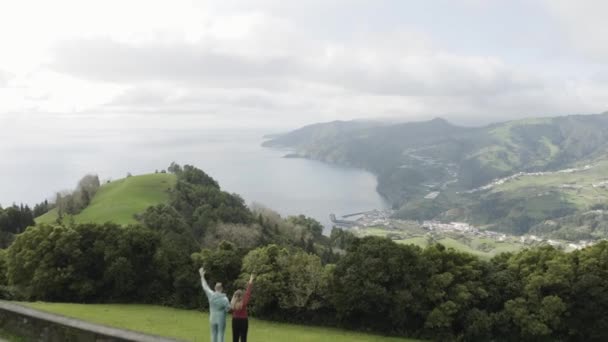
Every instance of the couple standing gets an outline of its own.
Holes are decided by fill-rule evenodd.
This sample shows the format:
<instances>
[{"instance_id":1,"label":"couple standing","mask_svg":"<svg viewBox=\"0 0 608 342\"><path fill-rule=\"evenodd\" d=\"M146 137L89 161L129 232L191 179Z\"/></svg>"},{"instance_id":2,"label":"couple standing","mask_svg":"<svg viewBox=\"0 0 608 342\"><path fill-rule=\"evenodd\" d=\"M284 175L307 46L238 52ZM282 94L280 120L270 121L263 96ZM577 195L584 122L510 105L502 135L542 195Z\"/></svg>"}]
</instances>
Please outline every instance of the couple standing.
<instances>
[{"instance_id":1,"label":"couple standing","mask_svg":"<svg viewBox=\"0 0 608 342\"><path fill-rule=\"evenodd\" d=\"M246 342L248 329L247 307L251 294L253 278L253 274L251 275L245 292L239 289L234 294L230 303L227 297L223 292L223 288L222 283L216 283L215 287L215 291L212 291L206 281L204 268L200 268L199 273L201 277L202 286L209 301L210 315L211 342L224 342L224 337L226 321L226 314L231 311L232 313L232 324L233 342Z\"/></svg>"}]
</instances>

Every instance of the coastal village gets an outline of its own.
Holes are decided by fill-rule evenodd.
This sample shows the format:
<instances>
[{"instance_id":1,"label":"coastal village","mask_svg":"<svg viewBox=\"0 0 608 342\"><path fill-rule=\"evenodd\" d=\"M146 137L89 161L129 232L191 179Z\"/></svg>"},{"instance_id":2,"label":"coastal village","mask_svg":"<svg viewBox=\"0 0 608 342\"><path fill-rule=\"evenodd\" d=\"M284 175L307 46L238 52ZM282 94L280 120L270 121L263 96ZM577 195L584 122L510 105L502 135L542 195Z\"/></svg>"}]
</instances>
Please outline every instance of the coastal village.
<instances>
[{"instance_id":1,"label":"coastal village","mask_svg":"<svg viewBox=\"0 0 608 342\"><path fill-rule=\"evenodd\" d=\"M396 241L408 243L421 238L431 241L439 242L446 238L456 240L465 245L474 249L478 249L479 245L507 246L519 249L534 246L549 245L561 249L569 251L581 249L593 245L597 240L585 240L573 241L553 239L533 234L517 235L512 235L477 227L465 222L445 222L433 220L423 221L400 220L392 218L393 210L372 210L370 211L346 215L339 220L332 214L331 218L335 226L350 229L359 236L372 235L386 236ZM538 172L520 172L507 177L497 179L484 186L469 190L463 193L473 193L490 190L505 183L518 180L522 177L538 177L562 174L572 174L592 170L596 165L587 165L554 171ZM445 188L446 184L440 186L433 184L429 186L430 191L423 198L427 200L433 200L438 197ZM596 189L608 189L608 178L604 178L586 185ZM570 182L557 185L561 189L575 190L579 191L585 186ZM416 158L430 164L430 159ZM549 192L540 192L538 196L547 195Z\"/></svg>"},{"instance_id":2,"label":"coastal village","mask_svg":"<svg viewBox=\"0 0 608 342\"><path fill-rule=\"evenodd\" d=\"M329 215L335 227L352 230L358 235L366 235L372 229L386 231L386 236L395 240L406 240L403 238L419 237L423 236L437 240L443 236L460 237L467 239L489 239L499 243L507 242L520 244L524 246L540 245L544 244L567 250L576 250L593 245L596 241L589 240L571 241L548 239L540 236L529 234L518 236L478 228L467 223L461 222L442 222L433 220L420 222L408 220L391 219L393 211L388 209L374 210L341 216L343 218L338 220L334 214Z\"/></svg>"}]
</instances>

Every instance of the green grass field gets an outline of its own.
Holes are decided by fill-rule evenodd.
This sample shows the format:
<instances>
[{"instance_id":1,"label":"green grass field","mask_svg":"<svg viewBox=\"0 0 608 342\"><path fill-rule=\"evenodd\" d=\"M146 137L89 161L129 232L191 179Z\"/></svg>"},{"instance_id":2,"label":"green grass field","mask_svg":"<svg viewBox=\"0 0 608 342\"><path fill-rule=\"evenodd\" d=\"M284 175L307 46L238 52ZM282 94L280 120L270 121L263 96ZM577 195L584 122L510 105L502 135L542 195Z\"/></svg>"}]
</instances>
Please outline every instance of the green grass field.
<instances>
[{"instance_id":1,"label":"green grass field","mask_svg":"<svg viewBox=\"0 0 608 342\"><path fill-rule=\"evenodd\" d=\"M508 238L505 242L498 242L492 239L476 237L472 238L466 243L460 239L448 236L444 237L436 241L448 248L452 248L459 251L469 253L485 259L489 259L499 254L507 252L518 252L527 246ZM370 227L357 231L357 235L362 236L374 236L385 237L389 234L404 234L404 231L389 230L382 227ZM428 246L428 237L418 234L418 230L414 230L417 236L393 241L403 244L412 244L424 248ZM482 245L486 246L487 250L482 250ZM412 232L408 230L406 232Z\"/></svg>"},{"instance_id":2,"label":"green grass field","mask_svg":"<svg viewBox=\"0 0 608 342\"><path fill-rule=\"evenodd\" d=\"M0 341L5 342L3 341L16 342L26 342L26 339L22 337L16 336L15 334L11 333L8 332L3 329L0 329Z\"/></svg>"},{"instance_id":3,"label":"green grass field","mask_svg":"<svg viewBox=\"0 0 608 342\"><path fill-rule=\"evenodd\" d=\"M83 320L115 327L146 333L192 341L209 341L208 315L197 311L176 309L158 306L146 305L100 304L72 304L36 302L22 304L37 309ZM399 342L416 341L411 339L385 337L328 328L312 327L279 323L250 319L249 332L250 341L279 342L324 342ZM226 329L227 341L232 337L230 323Z\"/></svg>"},{"instance_id":4,"label":"green grass field","mask_svg":"<svg viewBox=\"0 0 608 342\"><path fill-rule=\"evenodd\" d=\"M592 185L608 179L608 161L602 160L596 164L589 170L572 173L557 173L541 176L523 176L493 188L491 193L503 192L508 194L512 197L522 197L529 198L539 193L551 190L559 192L570 203L583 210L594 204L601 203L605 203L608 198L608 189L592 187ZM550 207L555 204L547 204Z\"/></svg>"},{"instance_id":5,"label":"green grass field","mask_svg":"<svg viewBox=\"0 0 608 342\"><path fill-rule=\"evenodd\" d=\"M491 258L496 255L506 252L516 252L526 247L522 244L518 244L510 242L498 243L492 240L478 238L472 239L470 246L461 241L450 237L446 237L436 241L448 248L452 248L459 251L468 253L487 259ZM425 237L417 237L409 239L395 241L399 243L410 244L414 244L424 248L428 245ZM477 247L484 242L494 248L489 251L478 250Z\"/></svg>"},{"instance_id":6,"label":"green grass field","mask_svg":"<svg viewBox=\"0 0 608 342\"><path fill-rule=\"evenodd\" d=\"M174 187L177 178L172 174L157 173L130 177L114 181L102 186L94 197L90 205L79 214L74 216L75 223L103 223L110 221L119 224L127 224L136 223L134 215L142 212L150 206L166 202L168 201L168 190ZM54 223L57 218L57 211L54 209L35 219L36 223Z\"/></svg>"}]
</instances>

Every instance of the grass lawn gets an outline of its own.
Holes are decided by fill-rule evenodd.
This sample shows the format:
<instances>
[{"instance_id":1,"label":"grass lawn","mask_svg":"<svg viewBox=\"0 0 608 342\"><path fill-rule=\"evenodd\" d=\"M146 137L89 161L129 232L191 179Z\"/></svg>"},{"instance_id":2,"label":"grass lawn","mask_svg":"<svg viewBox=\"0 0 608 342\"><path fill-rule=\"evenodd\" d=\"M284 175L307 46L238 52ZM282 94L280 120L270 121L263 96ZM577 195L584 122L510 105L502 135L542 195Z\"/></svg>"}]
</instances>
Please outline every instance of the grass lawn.
<instances>
[{"instance_id":1,"label":"grass lawn","mask_svg":"<svg viewBox=\"0 0 608 342\"><path fill-rule=\"evenodd\" d=\"M608 161L603 160L598 162L589 170L572 173L557 173L541 176L523 176L495 187L491 191L491 193L503 192L508 194L513 198L525 198L529 199L540 193L552 190L563 194L564 200L566 200L580 209L586 209L590 206L597 203L603 203L608 195L608 189L595 188L591 185L598 183L607 179L608 165ZM556 203L547 203L546 207L554 208ZM564 187L564 185L573 187Z\"/></svg>"},{"instance_id":2,"label":"grass lawn","mask_svg":"<svg viewBox=\"0 0 608 342\"><path fill-rule=\"evenodd\" d=\"M423 237L413 237L415 238L411 238L402 240L397 240L394 242L405 244L411 244L416 245L422 248L424 248L428 246L428 243L427 238Z\"/></svg>"},{"instance_id":3,"label":"grass lawn","mask_svg":"<svg viewBox=\"0 0 608 342\"><path fill-rule=\"evenodd\" d=\"M518 242L511 240L503 242L497 242L492 239L486 238L480 238L476 237L471 239L470 245L449 236L446 236L436 241L448 248L452 248L459 251L469 253L485 259L489 259L501 253L508 252L516 252L526 247L526 246ZM401 232L378 227L371 227L357 231L358 236L374 236L385 237L390 233L395 233L399 234ZM424 236L418 236L399 240L395 240L395 242L403 244L413 244L425 249L428 245L428 239ZM483 243L493 248L491 250L485 251L477 248Z\"/></svg>"},{"instance_id":4,"label":"grass lawn","mask_svg":"<svg viewBox=\"0 0 608 342\"><path fill-rule=\"evenodd\" d=\"M23 338L7 332L2 329L0 329L0 341L19 342L26 342L25 338Z\"/></svg>"},{"instance_id":5,"label":"grass lawn","mask_svg":"<svg viewBox=\"0 0 608 342\"><path fill-rule=\"evenodd\" d=\"M454 239L450 237L446 237L437 241L437 242L443 245L448 248L452 248L459 251L464 252L478 256L483 258L488 259L494 256L496 254L492 252L487 252L476 250L472 248L466 244L458 240Z\"/></svg>"},{"instance_id":6,"label":"grass lawn","mask_svg":"<svg viewBox=\"0 0 608 342\"><path fill-rule=\"evenodd\" d=\"M94 304L72 304L35 302L22 304L37 309L115 327L128 329L141 332L191 341L209 341L208 315L197 311L176 309L152 305ZM397 342L416 341L411 339L385 337L328 328L312 327L270 322L250 319L249 332L249 340L254 341L275 342L348 342ZM228 318L228 325L226 331L226 341L231 340L231 329Z\"/></svg>"},{"instance_id":7,"label":"grass lawn","mask_svg":"<svg viewBox=\"0 0 608 342\"><path fill-rule=\"evenodd\" d=\"M160 174L150 174L130 177L114 181L110 183L102 185L89 206L83 210L80 214L74 216L75 223L104 223L110 220L115 223L120 224L127 224L136 223L134 215L142 212L150 206L166 202L168 201L168 190L174 187L177 178L172 174ZM54 209L36 219L36 223L54 223L57 218L57 211Z\"/></svg>"}]
</instances>

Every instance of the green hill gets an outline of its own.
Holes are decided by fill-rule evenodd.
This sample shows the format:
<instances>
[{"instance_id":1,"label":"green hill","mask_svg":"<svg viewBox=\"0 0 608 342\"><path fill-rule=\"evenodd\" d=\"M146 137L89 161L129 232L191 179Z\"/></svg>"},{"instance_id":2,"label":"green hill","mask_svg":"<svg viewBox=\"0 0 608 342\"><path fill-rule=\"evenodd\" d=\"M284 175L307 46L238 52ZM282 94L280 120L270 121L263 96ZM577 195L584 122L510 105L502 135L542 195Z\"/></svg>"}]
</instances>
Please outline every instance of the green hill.
<instances>
[{"instance_id":1,"label":"green hill","mask_svg":"<svg viewBox=\"0 0 608 342\"><path fill-rule=\"evenodd\" d=\"M176 182L176 177L172 174L159 173L128 177L105 184L100 188L92 200L90 205L81 212L73 217L76 223L103 223L109 221L120 224L127 224L136 223L134 215L143 212L147 207L162 203L167 202L169 197L168 190L172 189ZM56 221L58 212L54 209L35 219L36 223L52 223Z\"/></svg>"}]
</instances>

